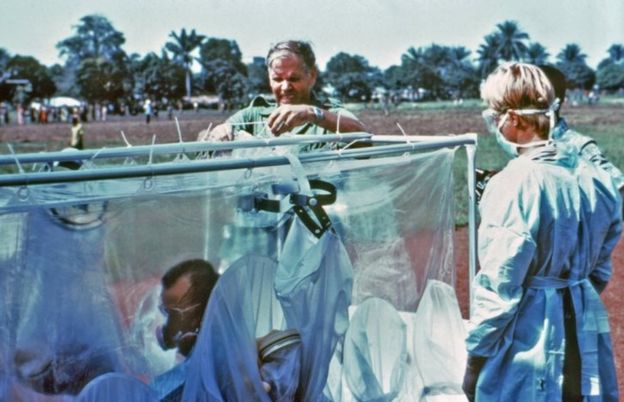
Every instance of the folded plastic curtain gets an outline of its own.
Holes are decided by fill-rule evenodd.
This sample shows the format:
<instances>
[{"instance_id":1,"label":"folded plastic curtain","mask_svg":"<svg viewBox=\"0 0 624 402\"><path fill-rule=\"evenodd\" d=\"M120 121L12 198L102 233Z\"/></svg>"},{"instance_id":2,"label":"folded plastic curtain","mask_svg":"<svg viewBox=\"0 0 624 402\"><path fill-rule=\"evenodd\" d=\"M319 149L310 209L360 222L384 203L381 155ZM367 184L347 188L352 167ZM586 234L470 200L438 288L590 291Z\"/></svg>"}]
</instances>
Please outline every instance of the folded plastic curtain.
<instances>
[{"instance_id":1,"label":"folded plastic curtain","mask_svg":"<svg viewBox=\"0 0 624 402\"><path fill-rule=\"evenodd\" d=\"M353 398L346 396L344 400L389 402L395 400L403 385L403 381L411 381L405 375L408 355L406 345L406 326L396 310L391 304L382 299L376 298L369 298L356 308L351 318L344 345L344 356L342 373L348 389L346 395L351 394Z\"/></svg>"},{"instance_id":2,"label":"folded plastic curtain","mask_svg":"<svg viewBox=\"0 0 624 402\"><path fill-rule=\"evenodd\" d=\"M452 401L463 401L465 397L461 388L467 354L464 341L466 334L465 324L462 319L454 289L446 283L436 280L429 280L426 288L416 313L404 316L411 331L408 340L408 348L412 363L407 367L406 376L410 380L405 382L401 397L411 400L428 401L435 401L441 399Z\"/></svg>"},{"instance_id":3,"label":"folded plastic curtain","mask_svg":"<svg viewBox=\"0 0 624 402\"><path fill-rule=\"evenodd\" d=\"M77 394L86 383L100 374L121 369L120 354L124 351L114 306L110 296L103 286L93 286L105 283L103 229L100 221L106 213L104 205L96 205L97 212L87 214L88 205L77 208L36 208L29 213L4 217L3 228L11 228L14 232L3 231L4 243L16 248L7 251L14 254L23 265L16 271L2 263L0 270L14 274L0 277L6 281L4 297L10 296L11 303L6 304L4 327L8 329L13 353L5 354L5 358L13 368L13 392L15 398L30 394L28 388L43 394ZM10 234L13 239L5 239Z\"/></svg>"}]
</instances>

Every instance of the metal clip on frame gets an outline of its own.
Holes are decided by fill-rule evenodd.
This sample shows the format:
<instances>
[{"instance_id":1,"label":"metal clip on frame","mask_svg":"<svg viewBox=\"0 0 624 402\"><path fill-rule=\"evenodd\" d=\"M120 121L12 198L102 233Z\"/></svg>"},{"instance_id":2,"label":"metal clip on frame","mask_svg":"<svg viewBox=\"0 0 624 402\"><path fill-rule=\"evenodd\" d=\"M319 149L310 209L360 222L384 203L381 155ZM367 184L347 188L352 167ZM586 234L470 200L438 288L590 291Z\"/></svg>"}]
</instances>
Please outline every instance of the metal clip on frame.
<instances>
[{"instance_id":1,"label":"metal clip on frame","mask_svg":"<svg viewBox=\"0 0 624 402\"><path fill-rule=\"evenodd\" d=\"M292 209L306 227L319 239L332 225L328 215L323 208L323 206L333 204L336 199L336 188L333 184L317 179L311 179L309 182L313 195L309 195L301 194L296 183L294 182L275 184L272 187L274 194L288 195L281 200L270 199L267 193L263 192L256 192L248 196L240 198L238 202L238 208L244 211L264 211L276 213L282 213ZM322 193L316 193L319 189Z\"/></svg>"},{"instance_id":2,"label":"metal clip on frame","mask_svg":"<svg viewBox=\"0 0 624 402\"><path fill-rule=\"evenodd\" d=\"M334 185L328 182L317 180L310 180L310 188L313 190L321 190L326 192L326 194L317 194L315 191L313 196L309 196L300 194L292 194L290 198L294 205L293 209L304 225L319 239L327 230L331 228L332 224L330 219L323 207L325 205L330 205L334 203L336 199L336 189ZM311 211L317 221L311 217Z\"/></svg>"}]
</instances>

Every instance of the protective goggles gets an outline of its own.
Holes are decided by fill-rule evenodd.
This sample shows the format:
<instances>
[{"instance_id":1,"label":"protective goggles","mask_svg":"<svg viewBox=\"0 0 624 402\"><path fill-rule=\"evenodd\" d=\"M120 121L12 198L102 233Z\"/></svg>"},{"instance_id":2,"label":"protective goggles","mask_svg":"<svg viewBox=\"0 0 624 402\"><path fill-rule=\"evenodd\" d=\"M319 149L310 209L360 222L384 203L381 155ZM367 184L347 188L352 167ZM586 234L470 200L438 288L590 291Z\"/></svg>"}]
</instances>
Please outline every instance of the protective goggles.
<instances>
[{"instance_id":1,"label":"protective goggles","mask_svg":"<svg viewBox=\"0 0 624 402\"><path fill-rule=\"evenodd\" d=\"M166 317L169 317L169 315L175 315L181 318L193 311L202 304L198 303L184 308L172 307L167 307L161 302L158 307L160 312Z\"/></svg>"},{"instance_id":2,"label":"protective goggles","mask_svg":"<svg viewBox=\"0 0 624 402\"><path fill-rule=\"evenodd\" d=\"M483 110L482 116L488 128L498 129L501 116L505 115L509 112L512 111L516 114L521 116L526 115L543 114L552 119L554 117L554 113L560 108L560 102L559 98L555 98L549 108L545 109L537 109L533 108L523 109L508 109L503 112L499 112L495 110L490 108Z\"/></svg>"}]
</instances>

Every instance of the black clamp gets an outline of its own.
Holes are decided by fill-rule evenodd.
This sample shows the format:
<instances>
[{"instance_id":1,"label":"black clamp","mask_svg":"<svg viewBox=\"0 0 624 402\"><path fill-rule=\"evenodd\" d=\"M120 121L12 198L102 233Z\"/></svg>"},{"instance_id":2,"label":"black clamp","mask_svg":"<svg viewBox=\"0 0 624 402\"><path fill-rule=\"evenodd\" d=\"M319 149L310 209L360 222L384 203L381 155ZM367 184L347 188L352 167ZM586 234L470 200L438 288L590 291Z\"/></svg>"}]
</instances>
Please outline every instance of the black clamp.
<instances>
[{"instance_id":1,"label":"black clamp","mask_svg":"<svg viewBox=\"0 0 624 402\"><path fill-rule=\"evenodd\" d=\"M239 198L238 203L238 209L245 211L266 211L276 213L285 212L284 203L294 211L308 229L312 233L319 239L331 226L331 221L322 206L333 204L336 200L336 187L331 183L316 179L309 180L309 182L313 195L307 195L298 193L299 188L296 182L275 184L271 187L275 194L289 195L281 201L269 198L268 194L264 192L256 192L244 197ZM318 193L314 190L319 190L325 193Z\"/></svg>"}]
</instances>

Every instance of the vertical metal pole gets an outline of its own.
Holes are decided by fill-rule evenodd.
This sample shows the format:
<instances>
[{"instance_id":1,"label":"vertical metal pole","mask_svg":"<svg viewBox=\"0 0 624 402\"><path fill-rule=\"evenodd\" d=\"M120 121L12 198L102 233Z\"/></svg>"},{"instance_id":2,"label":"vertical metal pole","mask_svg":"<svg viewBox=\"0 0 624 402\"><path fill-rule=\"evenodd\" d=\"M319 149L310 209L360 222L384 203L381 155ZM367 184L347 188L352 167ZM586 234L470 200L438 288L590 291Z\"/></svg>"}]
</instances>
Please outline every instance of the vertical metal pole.
<instances>
[{"instance_id":1,"label":"vertical metal pole","mask_svg":"<svg viewBox=\"0 0 624 402\"><path fill-rule=\"evenodd\" d=\"M473 298L473 292L472 287L474 278L476 274L477 260L477 243L476 220L476 196L475 192L476 188L475 175L475 167L477 139L476 133L474 135L475 141L475 145L466 145L467 163L468 204L468 220L469 242L469 282L468 286L469 302L469 316L472 316Z\"/></svg>"}]
</instances>

